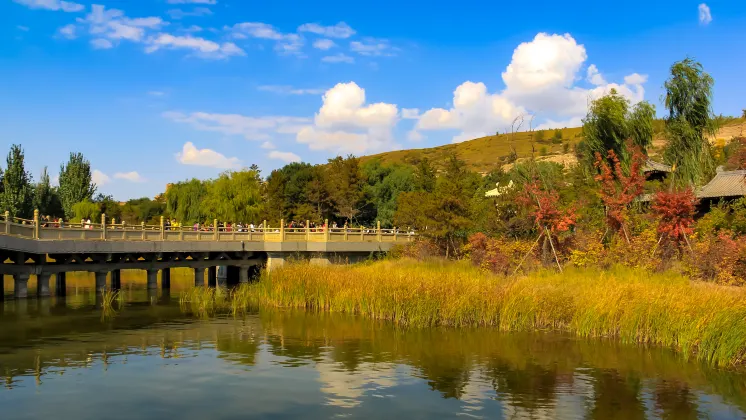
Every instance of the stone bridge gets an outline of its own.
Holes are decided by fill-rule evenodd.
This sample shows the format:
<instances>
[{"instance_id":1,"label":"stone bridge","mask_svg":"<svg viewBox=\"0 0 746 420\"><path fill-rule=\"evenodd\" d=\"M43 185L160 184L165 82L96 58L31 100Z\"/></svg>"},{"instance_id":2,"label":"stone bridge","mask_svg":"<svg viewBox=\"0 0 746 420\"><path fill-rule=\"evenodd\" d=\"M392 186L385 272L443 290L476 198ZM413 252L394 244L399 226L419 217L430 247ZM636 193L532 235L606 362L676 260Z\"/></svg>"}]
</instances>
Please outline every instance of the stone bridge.
<instances>
[{"instance_id":1,"label":"stone bridge","mask_svg":"<svg viewBox=\"0 0 746 420\"><path fill-rule=\"evenodd\" d=\"M14 276L14 297L23 298L28 296L28 278L36 274L38 281L37 293L42 297L50 294L49 282L54 274L57 292L65 292L65 272L85 271L95 273L95 286L98 292L108 288L117 289L121 286L120 269L139 269L147 271L147 285L149 289L157 288L160 270L161 288L170 288L170 269L180 267L193 268L196 286L204 285L206 272L208 286L222 286L247 282L264 266L269 270L285 263L288 259L303 259L315 264L346 263L361 261L374 254L387 252L396 244L404 244L415 239L414 233L403 234L391 229L371 228L285 228L282 220L279 227L269 227L266 222L254 229L234 229L222 227L195 230L191 227L167 228L162 219L160 225L147 225L107 224L105 216L96 224L59 224L41 221L36 211L33 220L12 218L6 213L0 225L0 274Z\"/></svg>"}]
</instances>

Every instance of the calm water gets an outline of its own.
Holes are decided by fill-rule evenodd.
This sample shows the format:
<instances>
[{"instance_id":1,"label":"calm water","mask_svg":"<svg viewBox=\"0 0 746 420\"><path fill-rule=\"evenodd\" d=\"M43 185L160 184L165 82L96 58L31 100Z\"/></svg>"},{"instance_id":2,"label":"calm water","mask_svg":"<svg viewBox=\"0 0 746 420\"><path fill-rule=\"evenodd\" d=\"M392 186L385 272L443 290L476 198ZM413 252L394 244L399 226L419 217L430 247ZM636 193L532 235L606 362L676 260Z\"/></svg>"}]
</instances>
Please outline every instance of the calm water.
<instances>
[{"instance_id":1,"label":"calm water","mask_svg":"<svg viewBox=\"0 0 746 420\"><path fill-rule=\"evenodd\" d=\"M222 318L206 321L182 316L175 290L172 297L148 293L133 286L126 291L129 302L115 317L103 319L84 278L65 298L7 302L0 307L0 370L4 386L0 391L0 419L104 419L373 418L537 418L611 418L726 419L746 417L746 374L720 371L685 362L668 352L578 339L552 334L501 334L488 330L399 330L389 325L345 316L308 314L296 311L261 310L240 319Z\"/></svg>"}]
</instances>

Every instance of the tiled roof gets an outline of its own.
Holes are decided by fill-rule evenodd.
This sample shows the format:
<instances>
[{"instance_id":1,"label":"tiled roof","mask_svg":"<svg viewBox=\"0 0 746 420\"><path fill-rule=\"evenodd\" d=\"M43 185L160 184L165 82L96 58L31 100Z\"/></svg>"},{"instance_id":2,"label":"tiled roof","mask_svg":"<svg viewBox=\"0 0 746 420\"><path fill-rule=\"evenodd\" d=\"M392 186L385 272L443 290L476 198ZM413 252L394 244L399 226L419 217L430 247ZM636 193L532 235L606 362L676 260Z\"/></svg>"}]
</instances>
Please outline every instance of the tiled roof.
<instances>
[{"instance_id":1,"label":"tiled roof","mask_svg":"<svg viewBox=\"0 0 746 420\"><path fill-rule=\"evenodd\" d=\"M700 189L697 194L697 198L712 198L725 197L746 196L746 170L738 170L734 171L728 171L718 172L714 178L707 184Z\"/></svg>"},{"instance_id":2,"label":"tiled roof","mask_svg":"<svg viewBox=\"0 0 746 420\"><path fill-rule=\"evenodd\" d=\"M651 172L655 171L662 172L671 172L672 169L671 166L648 159L643 166L643 172Z\"/></svg>"}]
</instances>

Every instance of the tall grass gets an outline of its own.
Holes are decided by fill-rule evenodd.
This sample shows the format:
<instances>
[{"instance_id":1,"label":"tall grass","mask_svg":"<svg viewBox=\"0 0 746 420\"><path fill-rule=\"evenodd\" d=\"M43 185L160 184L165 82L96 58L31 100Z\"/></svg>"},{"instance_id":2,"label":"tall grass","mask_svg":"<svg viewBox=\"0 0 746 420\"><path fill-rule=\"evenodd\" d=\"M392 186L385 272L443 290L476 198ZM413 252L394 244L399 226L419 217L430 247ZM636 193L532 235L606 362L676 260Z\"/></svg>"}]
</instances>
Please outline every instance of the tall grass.
<instances>
[{"instance_id":1,"label":"tall grass","mask_svg":"<svg viewBox=\"0 0 746 420\"><path fill-rule=\"evenodd\" d=\"M502 331L556 330L570 332L582 337L608 337L631 343L666 346L716 366L743 365L746 354L746 290L692 282L677 274L657 274L625 268L616 268L607 271L589 270L568 270L563 273L541 272L522 277L506 278L483 273L466 264L442 262L385 261L366 265L317 267L304 264L289 265L263 276L258 283L238 288L223 305L225 311L255 303L276 307L289 307L354 314L390 321L402 326L417 327L451 326L456 327L478 326L495 328Z\"/></svg>"}]
</instances>

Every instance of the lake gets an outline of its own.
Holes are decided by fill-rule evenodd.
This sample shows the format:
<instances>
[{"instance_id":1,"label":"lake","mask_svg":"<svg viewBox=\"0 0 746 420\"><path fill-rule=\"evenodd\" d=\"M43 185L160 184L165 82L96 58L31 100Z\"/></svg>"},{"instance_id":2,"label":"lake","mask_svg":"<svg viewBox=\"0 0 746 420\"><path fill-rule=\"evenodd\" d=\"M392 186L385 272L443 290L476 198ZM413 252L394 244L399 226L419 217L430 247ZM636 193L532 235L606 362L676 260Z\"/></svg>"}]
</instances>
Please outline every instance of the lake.
<instances>
[{"instance_id":1,"label":"lake","mask_svg":"<svg viewBox=\"0 0 746 420\"><path fill-rule=\"evenodd\" d=\"M239 318L198 319L183 315L178 303L178 293L192 281L187 272L173 276L171 293L143 291L144 275L123 272L123 291L127 304L112 316L102 317L89 275L68 276L67 297L0 302L0 372L4 386L0 391L1 419L102 419L377 418L491 418L583 419L691 418L740 419L746 417L746 372L711 369L663 349L623 345L607 340L585 340L554 333L508 334L486 329L400 329L391 325L348 316L262 308Z\"/></svg>"}]
</instances>

